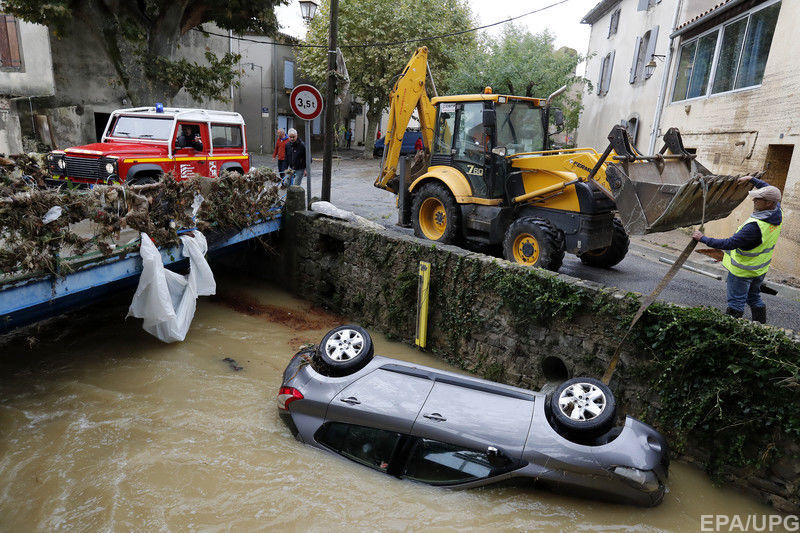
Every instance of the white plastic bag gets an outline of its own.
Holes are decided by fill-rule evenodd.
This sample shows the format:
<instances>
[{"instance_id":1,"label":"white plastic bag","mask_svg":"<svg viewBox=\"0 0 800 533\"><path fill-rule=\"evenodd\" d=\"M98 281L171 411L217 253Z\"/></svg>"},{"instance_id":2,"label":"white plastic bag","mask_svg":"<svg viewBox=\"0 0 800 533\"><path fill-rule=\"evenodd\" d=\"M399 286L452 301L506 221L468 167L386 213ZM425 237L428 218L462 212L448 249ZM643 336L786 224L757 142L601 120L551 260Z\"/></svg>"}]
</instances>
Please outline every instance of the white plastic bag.
<instances>
[{"instance_id":1,"label":"white plastic bag","mask_svg":"<svg viewBox=\"0 0 800 533\"><path fill-rule=\"evenodd\" d=\"M379 230L385 229L384 227L352 212L341 209L329 202L325 201L318 201L311 204L311 210L330 217L348 221L364 227Z\"/></svg>"},{"instance_id":2,"label":"white plastic bag","mask_svg":"<svg viewBox=\"0 0 800 533\"><path fill-rule=\"evenodd\" d=\"M195 231L195 238L185 235L180 237L183 247L182 255L189 258L190 270L188 275L184 276L165 269L159 251L145 232L141 234L140 254L143 262L143 271L129 310L128 316L143 318L143 329L166 343L184 340L192 321L196 308L196 300L198 296L215 294L216 286L213 274L204 256L207 250L207 241L201 232Z\"/></svg>"}]
</instances>

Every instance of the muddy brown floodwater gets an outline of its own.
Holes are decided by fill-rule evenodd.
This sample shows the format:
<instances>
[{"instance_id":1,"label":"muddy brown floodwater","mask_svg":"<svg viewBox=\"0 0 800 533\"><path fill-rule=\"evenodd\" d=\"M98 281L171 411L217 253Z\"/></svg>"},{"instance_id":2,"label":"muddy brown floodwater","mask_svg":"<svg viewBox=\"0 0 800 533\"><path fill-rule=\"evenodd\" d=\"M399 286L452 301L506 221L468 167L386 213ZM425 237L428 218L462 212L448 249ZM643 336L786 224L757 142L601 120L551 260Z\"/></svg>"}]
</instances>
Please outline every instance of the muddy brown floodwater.
<instances>
[{"instance_id":1,"label":"muddy brown floodwater","mask_svg":"<svg viewBox=\"0 0 800 533\"><path fill-rule=\"evenodd\" d=\"M164 345L141 330L139 319L122 322L125 306L108 309L104 316L95 309L84 324L64 323L62 328L50 326L42 339L17 339L0 350L0 531L220 531L371 531L375 530L698 531L702 514L769 514L771 510L733 491L713 487L703 474L683 464L673 464L665 503L651 510L559 496L535 489L491 487L467 491L452 491L394 479L299 443L279 421L275 401L281 374L295 348L306 342L318 342L326 330L344 319L321 312L256 279L219 279L220 298L201 300L186 342ZM443 362L374 334L376 353L449 369Z\"/></svg>"}]
</instances>

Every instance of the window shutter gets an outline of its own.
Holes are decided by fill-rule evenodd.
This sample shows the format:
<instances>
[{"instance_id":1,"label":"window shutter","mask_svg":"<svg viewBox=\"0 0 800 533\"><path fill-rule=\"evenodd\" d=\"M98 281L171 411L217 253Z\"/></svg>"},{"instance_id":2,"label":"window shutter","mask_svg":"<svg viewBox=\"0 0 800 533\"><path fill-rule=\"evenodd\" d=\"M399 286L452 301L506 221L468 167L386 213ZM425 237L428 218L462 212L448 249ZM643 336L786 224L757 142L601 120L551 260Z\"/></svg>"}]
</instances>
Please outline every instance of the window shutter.
<instances>
[{"instance_id":1,"label":"window shutter","mask_svg":"<svg viewBox=\"0 0 800 533\"><path fill-rule=\"evenodd\" d=\"M638 2L637 11L644 11L648 9L650 4L650 0L639 0Z\"/></svg>"},{"instance_id":2,"label":"window shutter","mask_svg":"<svg viewBox=\"0 0 800 533\"><path fill-rule=\"evenodd\" d=\"M644 61L644 66L652 60L654 60L653 54L655 53L655 49L658 36L659 26L655 26L654 28L650 30L650 37ZM647 69L643 68L645 78L651 77L654 70L648 74Z\"/></svg>"},{"instance_id":3,"label":"window shutter","mask_svg":"<svg viewBox=\"0 0 800 533\"><path fill-rule=\"evenodd\" d=\"M612 51L610 57L608 61L607 75L604 80L604 85L603 92L606 93L608 92L612 75L614 61L615 55L615 51Z\"/></svg>"},{"instance_id":4,"label":"window shutter","mask_svg":"<svg viewBox=\"0 0 800 533\"><path fill-rule=\"evenodd\" d=\"M608 57L604 56L601 61L597 85L597 93L598 95L602 94L602 88L604 81L604 75L606 67L606 64Z\"/></svg>"},{"instance_id":5,"label":"window shutter","mask_svg":"<svg viewBox=\"0 0 800 533\"><path fill-rule=\"evenodd\" d=\"M0 15L0 66L5 67L12 66L8 29L8 23L7 21L9 17L5 15Z\"/></svg>"},{"instance_id":6,"label":"window shutter","mask_svg":"<svg viewBox=\"0 0 800 533\"><path fill-rule=\"evenodd\" d=\"M637 64L640 50L642 43L642 37L637 37L635 42L633 58L629 79L629 83L633 84L636 78L637 68Z\"/></svg>"}]
</instances>

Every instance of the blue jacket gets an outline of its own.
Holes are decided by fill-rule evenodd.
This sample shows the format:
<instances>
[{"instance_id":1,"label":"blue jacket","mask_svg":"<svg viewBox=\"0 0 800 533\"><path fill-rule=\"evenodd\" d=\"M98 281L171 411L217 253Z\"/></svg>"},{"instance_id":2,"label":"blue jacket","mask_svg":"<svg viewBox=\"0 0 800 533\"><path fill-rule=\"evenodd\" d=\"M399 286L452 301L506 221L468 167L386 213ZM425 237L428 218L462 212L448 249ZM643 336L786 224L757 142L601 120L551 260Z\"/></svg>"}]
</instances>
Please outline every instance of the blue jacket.
<instances>
[{"instance_id":1,"label":"blue jacket","mask_svg":"<svg viewBox=\"0 0 800 533\"><path fill-rule=\"evenodd\" d=\"M756 222L750 222L744 226L731 237L724 239L717 239L704 236L699 241L712 248L727 250L737 249L748 250L760 245L762 240L761 231ZM779 202L774 210L767 212L760 212L758 218L770 224L777 225L781 224L782 220L782 213L780 204ZM751 178L751 183L758 189L770 185L766 182L756 178Z\"/></svg>"}]
</instances>

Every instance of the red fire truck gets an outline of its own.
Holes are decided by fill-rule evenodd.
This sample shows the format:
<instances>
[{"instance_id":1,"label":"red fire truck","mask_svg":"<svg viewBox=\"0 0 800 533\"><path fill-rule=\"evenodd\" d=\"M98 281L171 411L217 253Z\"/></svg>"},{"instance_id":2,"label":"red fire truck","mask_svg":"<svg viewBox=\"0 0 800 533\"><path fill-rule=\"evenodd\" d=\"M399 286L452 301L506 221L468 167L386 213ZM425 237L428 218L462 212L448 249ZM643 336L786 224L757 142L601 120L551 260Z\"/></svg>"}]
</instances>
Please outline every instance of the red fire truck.
<instances>
[{"instance_id":1,"label":"red fire truck","mask_svg":"<svg viewBox=\"0 0 800 533\"><path fill-rule=\"evenodd\" d=\"M145 107L117 110L111 114L100 142L51 152L48 156L49 171L57 182L67 181L90 187L97 184L126 182L132 186L157 182L163 173L173 172L177 180L187 179L195 174L214 178L223 170L247 173L250 167L244 120L240 114L233 112L197 109L165 108L158 103L155 107Z\"/></svg>"}]
</instances>

